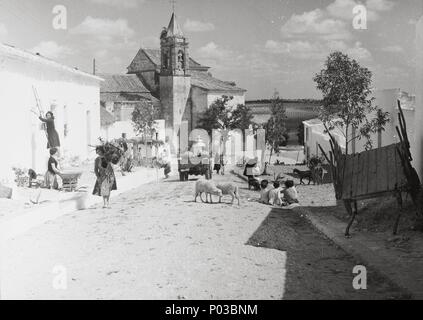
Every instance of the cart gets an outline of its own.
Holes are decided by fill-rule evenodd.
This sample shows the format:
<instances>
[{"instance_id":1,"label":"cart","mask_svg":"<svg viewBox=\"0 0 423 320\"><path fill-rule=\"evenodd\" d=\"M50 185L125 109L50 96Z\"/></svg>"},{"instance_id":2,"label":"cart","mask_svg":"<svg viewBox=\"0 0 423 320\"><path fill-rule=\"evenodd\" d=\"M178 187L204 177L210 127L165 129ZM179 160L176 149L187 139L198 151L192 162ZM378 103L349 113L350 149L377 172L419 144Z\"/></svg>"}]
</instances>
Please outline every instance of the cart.
<instances>
[{"instance_id":1,"label":"cart","mask_svg":"<svg viewBox=\"0 0 423 320\"><path fill-rule=\"evenodd\" d=\"M189 181L189 175L204 176L208 180L212 180L212 161L209 150L207 152L207 147L199 137L198 140L193 144L192 148L193 152L186 152L178 157L178 168L180 179L180 181Z\"/></svg>"}]
</instances>

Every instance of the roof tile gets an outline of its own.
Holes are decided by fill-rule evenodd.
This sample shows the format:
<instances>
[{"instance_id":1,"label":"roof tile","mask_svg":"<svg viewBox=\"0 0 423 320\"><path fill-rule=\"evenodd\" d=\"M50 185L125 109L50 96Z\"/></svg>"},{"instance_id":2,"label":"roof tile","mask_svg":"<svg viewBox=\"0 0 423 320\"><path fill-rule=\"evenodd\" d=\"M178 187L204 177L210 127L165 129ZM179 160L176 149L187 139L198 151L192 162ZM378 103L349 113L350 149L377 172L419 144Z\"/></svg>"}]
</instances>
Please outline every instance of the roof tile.
<instances>
[{"instance_id":1,"label":"roof tile","mask_svg":"<svg viewBox=\"0 0 423 320\"><path fill-rule=\"evenodd\" d=\"M130 74L125 75L117 74L102 74L98 75L106 81L101 83L101 92L103 93L107 92L112 93L123 93L121 92L130 93L150 93L149 89L146 89L142 82L136 75Z\"/></svg>"},{"instance_id":2,"label":"roof tile","mask_svg":"<svg viewBox=\"0 0 423 320\"><path fill-rule=\"evenodd\" d=\"M216 91L239 92L246 92L246 90L235 86L233 82L223 81L213 77L207 72L203 72L191 71L192 80L191 80L192 86L198 87L210 91Z\"/></svg>"}]
</instances>

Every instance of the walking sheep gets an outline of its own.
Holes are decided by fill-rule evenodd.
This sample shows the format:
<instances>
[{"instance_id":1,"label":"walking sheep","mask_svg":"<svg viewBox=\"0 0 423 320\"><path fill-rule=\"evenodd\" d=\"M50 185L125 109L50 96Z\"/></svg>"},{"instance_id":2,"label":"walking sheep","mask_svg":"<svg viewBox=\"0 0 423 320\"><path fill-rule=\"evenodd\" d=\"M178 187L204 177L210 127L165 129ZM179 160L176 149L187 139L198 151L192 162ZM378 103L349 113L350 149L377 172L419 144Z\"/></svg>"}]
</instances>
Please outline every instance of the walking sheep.
<instances>
[{"instance_id":1,"label":"walking sheep","mask_svg":"<svg viewBox=\"0 0 423 320\"><path fill-rule=\"evenodd\" d=\"M232 196L232 200L231 204L233 204L235 199L235 197L238 201L238 205L240 205L239 190L238 186L237 186L232 183L221 183L223 184L218 184L216 187L222 191L222 195L228 195ZM222 198L221 196L219 201L220 203L222 202Z\"/></svg>"},{"instance_id":2,"label":"walking sheep","mask_svg":"<svg viewBox=\"0 0 423 320\"><path fill-rule=\"evenodd\" d=\"M202 194L205 193L206 195L206 200L205 202L208 203L208 197L210 194L210 202L213 203L212 196L213 195L217 196L221 198L222 196L222 191L217 188L215 184L211 181L204 180L200 180L196 182L195 189L195 200L193 201L197 202L197 199L199 195L201 200L204 204L204 201L202 198Z\"/></svg>"}]
</instances>

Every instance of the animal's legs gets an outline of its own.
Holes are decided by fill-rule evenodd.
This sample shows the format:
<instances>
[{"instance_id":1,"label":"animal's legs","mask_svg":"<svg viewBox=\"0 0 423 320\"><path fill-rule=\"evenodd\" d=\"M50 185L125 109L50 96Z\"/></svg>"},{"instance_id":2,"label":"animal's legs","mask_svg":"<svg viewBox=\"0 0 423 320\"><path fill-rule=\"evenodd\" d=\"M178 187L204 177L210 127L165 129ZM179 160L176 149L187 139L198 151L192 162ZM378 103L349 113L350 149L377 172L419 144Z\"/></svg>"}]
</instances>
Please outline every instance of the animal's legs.
<instances>
[{"instance_id":1,"label":"animal's legs","mask_svg":"<svg viewBox=\"0 0 423 320\"><path fill-rule=\"evenodd\" d=\"M203 203L207 203L208 201L207 196L207 192L206 195L206 201L204 201L202 197L203 193L201 191L200 196L200 198Z\"/></svg>"},{"instance_id":2,"label":"animal's legs","mask_svg":"<svg viewBox=\"0 0 423 320\"><path fill-rule=\"evenodd\" d=\"M355 200L354 203L355 210L353 210L352 205L352 201L348 200L345 200L344 203L347 210L351 217L350 221L346 229L345 235L346 237L350 237L350 229L355 219L357 212L357 203Z\"/></svg>"}]
</instances>

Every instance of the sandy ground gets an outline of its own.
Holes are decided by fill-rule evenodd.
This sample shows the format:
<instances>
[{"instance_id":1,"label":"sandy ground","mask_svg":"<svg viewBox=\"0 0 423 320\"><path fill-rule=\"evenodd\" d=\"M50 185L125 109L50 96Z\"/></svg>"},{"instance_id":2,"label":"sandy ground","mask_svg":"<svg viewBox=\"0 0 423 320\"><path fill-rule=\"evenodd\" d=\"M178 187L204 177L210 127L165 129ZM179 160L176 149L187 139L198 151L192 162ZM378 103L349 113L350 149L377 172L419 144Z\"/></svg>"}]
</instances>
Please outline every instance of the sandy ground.
<instances>
[{"instance_id":1,"label":"sandy ground","mask_svg":"<svg viewBox=\"0 0 423 320\"><path fill-rule=\"evenodd\" d=\"M420 296L423 288L423 219L416 216L416 210L410 199L404 196L404 202L398 235L393 235L393 228L399 209L396 199L392 197L377 198L358 202L359 213L351 229L352 237L368 249L377 252L381 259L374 261L388 275L406 288L406 284L413 284L413 287L418 287L418 283L421 283L421 290L415 290ZM333 184L316 185L299 185L299 179L292 174L294 167L304 171L304 166L278 166L269 168L272 175L267 178L272 179L273 173L277 174L281 172L289 179L293 179L299 192L300 202L302 207L296 210L299 214L306 212L322 225L340 225L342 236L350 219L342 202L337 202L335 198ZM382 260L391 261L389 269L380 264ZM360 252L360 248L356 247L357 252ZM241 173L238 167L236 172Z\"/></svg>"},{"instance_id":2,"label":"sandy ground","mask_svg":"<svg viewBox=\"0 0 423 320\"><path fill-rule=\"evenodd\" d=\"M247 299L337 299L401 298L407 296L374 271L370 271L371 285L367 291L352 290L353 268L359 262L338 248L317 232L300 216L293 212L273 210L269 207L247 200L259 196L255 192L245 190L245 182L231 176L215 177L216 181L232 179L241 185L242 199L241 205L193 203L194 181L182 182L171 180L141 187L113 200L113 209L105 210L97 207L65 216L3 244L1 284L3 299ZM65 284L66 289L57 285L58 278Z\"/></svg>"},{"instance_id":3,"label":"sandy ground","mask_svg":"<svg viewBox=\"0 0 423 320\"><path fill-rule=\"evenodd\" d=\"M193 202L193 182L184 183L171 181L142 187L115 200L111 210L96 208L66 216L5 244L3 260L2 284L2 298L22 298L29 299L44 298L121 299L125 298L148 299L280 299L283 293L285 253L277 250L264 250L245 245L250 236L265 217L267 212L259 209L259 204L254 204L250 210L222 204L211 205ZM54 272L56 266L65 266L68 277L68 290L53 290Z\"/></svg>"}]
</instances>

